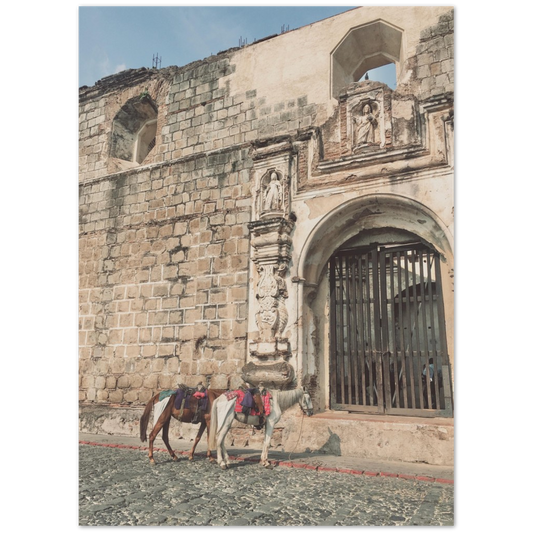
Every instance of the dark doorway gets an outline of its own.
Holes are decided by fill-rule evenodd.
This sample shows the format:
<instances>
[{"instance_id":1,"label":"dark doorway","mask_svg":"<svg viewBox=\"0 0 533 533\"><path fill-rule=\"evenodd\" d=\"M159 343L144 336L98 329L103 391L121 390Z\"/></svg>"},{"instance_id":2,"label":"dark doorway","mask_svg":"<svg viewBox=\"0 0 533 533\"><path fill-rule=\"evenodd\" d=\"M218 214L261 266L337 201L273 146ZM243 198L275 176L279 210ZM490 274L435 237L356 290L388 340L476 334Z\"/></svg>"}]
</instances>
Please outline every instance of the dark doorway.
<instances>
[{"instance_id":1,"label":"dark doorway","mask_svg":"<svg viewBox=\"0 0 533 533\"><path fill-rule=\"evenodd\" d=\"M453 416L450 372L442 298L440 263L440 255L424 244L418 242L402 245L374 245L337 252L330 260L330 293L331 355L330 359L331 405L333 409L352 411L427 416Z\"/></svg>"}]
</instances>

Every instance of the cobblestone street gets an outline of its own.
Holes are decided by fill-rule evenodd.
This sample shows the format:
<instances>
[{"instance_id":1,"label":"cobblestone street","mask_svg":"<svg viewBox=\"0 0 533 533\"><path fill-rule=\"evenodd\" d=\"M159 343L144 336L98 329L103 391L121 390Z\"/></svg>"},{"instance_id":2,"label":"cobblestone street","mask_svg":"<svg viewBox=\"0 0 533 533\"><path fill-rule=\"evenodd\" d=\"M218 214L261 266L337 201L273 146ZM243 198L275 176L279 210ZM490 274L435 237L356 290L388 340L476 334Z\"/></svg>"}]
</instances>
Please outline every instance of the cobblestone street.
<instances>
[{"instance_id":1,"label":"cobblestone street","mask_svg":"<svg viewBox=\"0 0 533 533\"><path fill-rule=\"evenodd\" d=\"M149 463L146 451L83 445L79 446L79 526L141 525L146 526L166 525L203 526L324 526L391 525L426 526L454 524L454 486L406 479L349 475L335 472L313 471L279 466L269 470L251 462L234 461L229 470L223 471L200 456L192 463L182 456L174 463L167 453L157 452L153 455L158 463L153 467Z\"/></svg>"}]
</instances>

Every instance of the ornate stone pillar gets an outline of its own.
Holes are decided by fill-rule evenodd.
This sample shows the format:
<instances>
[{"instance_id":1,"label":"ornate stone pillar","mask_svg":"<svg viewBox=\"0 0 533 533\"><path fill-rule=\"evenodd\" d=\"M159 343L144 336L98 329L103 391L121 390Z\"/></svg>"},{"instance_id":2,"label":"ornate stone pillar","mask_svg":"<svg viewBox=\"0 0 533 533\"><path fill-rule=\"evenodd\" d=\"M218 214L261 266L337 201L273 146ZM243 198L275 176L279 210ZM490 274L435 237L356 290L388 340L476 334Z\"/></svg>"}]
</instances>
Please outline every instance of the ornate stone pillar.
<instances>
[{"instance_id":1,"label":"ornate stone pillar","mask_svg":"<svg viewBox=\"0 0 533 533\"><path fill-rule=\"evenodd\" d=\"M291 385L295 374L293 365L290 364L291 348L286 332L289 316L289 305L292 301L285 278L290 265L292 243L291 234L294 228L295 220L290 211L290 180L292 157L292 145L286 142L256 149L254 153L254 207L253 220L249 224L252 248L251 257L251 284L252 290L249 315L249 325L248 362L242 369L244 380L254 385L262 384L270 387L283 389Z\"/></svg>"}]
</instances>

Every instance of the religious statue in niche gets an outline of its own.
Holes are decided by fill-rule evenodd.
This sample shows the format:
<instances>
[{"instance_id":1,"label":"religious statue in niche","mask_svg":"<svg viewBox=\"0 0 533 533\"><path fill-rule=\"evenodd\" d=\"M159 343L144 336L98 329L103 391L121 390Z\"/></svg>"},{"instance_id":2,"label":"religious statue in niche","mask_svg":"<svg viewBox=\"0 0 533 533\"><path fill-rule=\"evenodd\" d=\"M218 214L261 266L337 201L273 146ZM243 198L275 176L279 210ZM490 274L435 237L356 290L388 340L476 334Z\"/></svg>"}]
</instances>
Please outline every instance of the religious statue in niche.
<instances>
[{"instance_id":1,"label":"religious statue in niche","mask_svg":"<svg viewBox=\"0 0 533 533\"><path fill-rule=\"evenodd\" d=\"M377 135L378 123L377 118L379 113L376 103L374 108L371 102L366 102L363 106L360 115L355 115L352 122L353 140L353 151L366 146L373 145L377 143L376 139Z\"/></svg>"},{"instance_id":2,"label":"religious statue in niche","mask_svg":"<svg viewBox=\"0 0 533 533\"><path fill-rule=\"evenodd\" d=\"M260 193L258 199L260 216L279 216L284 214L286 206L286 185L281 176L280 173L274 170L270 170L262 177L260 185Z\"/></svg>"},{"instance_id":3,"label":"religious statue in niche","mask_svg":"<svg viewBox=\"0 0 533 533\"><path fill-rule=\"evenodd\" d=\"M264 210L274 210L279 211L281 207L282 197L282 187L276 172L271 172L270 177L270 181L268 187L265 192Z\"/></svg>"}]
</instances>

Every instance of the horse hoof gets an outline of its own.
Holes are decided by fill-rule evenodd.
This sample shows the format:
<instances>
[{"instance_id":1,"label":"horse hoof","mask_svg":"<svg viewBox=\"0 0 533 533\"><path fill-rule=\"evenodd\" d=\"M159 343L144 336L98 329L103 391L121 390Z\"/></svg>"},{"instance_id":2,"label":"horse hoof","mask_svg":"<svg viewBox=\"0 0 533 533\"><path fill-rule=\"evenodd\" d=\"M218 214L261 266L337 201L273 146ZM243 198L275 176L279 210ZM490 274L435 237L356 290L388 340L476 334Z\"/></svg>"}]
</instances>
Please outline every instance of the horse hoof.
<instances>
[{"instance_id":1,"label":"horse hoof","mask_svg":"<svg viewBox=\"0 0 533 533\"><path fill-rule=\"evenodd\" d=\"M176 456L174 456L172 457L173 461L178 461L178 457Z\"/></svg>"},{"instance_id":2,"label":"horse hoof","mask_svg":"<svg viewBox=\"0 0 533 533\"><path fill-rule=\"evenodd\" d=\"M189 456L188 460L191 461L193 461L193 459L194 461L193 456Z\"/></svg>"},{"instance_id":3,"label":"horse hoof","mask_svg":"<svg viewBox=\"0 0 533 533\"><path fill-rule=\"evenodd\" d=\"M154 460L152 458L150 461L150 465L155 465L156 464Z\"/></svg>"},{"instance_id":4,"label":"horse hoof","mask_svg":"<svg viewBox=\"0 0 533 533\"><path fill-rule=\"evenodd\" d=\"M216 463L216 460L214 458L210 457L209 460L210 463Z\"/></svg>"},{"instance_id":5,"label":"horse hoof","mask_svg":"<svg viewBox=\"0 0 533 533\"><path fill-rule=\"evenodd\" d=\"M221 469L224 470L226 470L228 468L227 465L221 465Z\"/></svg>"}]
</instances>

